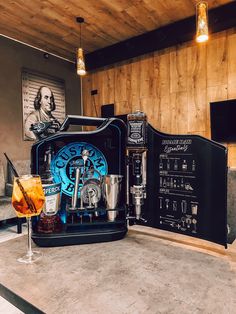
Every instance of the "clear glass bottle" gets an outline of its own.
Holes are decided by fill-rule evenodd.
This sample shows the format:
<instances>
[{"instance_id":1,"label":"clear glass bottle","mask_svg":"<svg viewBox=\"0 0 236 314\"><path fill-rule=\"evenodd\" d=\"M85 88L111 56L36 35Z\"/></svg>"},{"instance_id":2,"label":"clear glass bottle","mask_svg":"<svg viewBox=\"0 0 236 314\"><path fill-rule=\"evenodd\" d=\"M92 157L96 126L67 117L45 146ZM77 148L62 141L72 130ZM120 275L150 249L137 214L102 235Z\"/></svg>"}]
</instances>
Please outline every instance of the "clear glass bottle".
<instances>
[{"instance_id":1,"label":"clear glass bottle","mask_svg":"<svg viewBox=\"0 0 236 314\"><path fill-rule=\"evenodd\" d=\"M145 113L139 110L138 110L133 113L128 114L127 117L128 130L127 145L133 147L131 146L138 147L146 147L147 143L147 117Z\"/></svg>"},{"instance_id":2,"label":"clear glass bottle","mask_svg":"<svg viewBox=\"0 0 236 314\"><path fill-rule=\"evenodd\" d=\"M45 203L43 209L43 213L48 216L51 216L57 214L60 205L61 183L56 183L55 180L56 182L54 175L52 174L50 166L51 166L52 154L52 147L50 146L46 151L44 157L44 169L42 175L41 173L41 178L43 186L45 197Z\"/></svg>"}]
</instances>

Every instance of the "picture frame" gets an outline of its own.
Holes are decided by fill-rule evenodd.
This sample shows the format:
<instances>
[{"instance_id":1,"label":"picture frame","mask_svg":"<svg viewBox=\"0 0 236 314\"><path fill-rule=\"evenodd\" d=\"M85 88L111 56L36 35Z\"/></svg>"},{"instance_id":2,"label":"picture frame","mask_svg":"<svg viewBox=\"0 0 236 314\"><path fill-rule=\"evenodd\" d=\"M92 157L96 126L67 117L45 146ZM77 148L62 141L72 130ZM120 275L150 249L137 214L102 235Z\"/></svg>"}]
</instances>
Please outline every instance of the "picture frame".
<instances>
[{"instance_id":1,"label":"picture frame","mask_svg":"<svg viewBox=\"0 0 236 314\"><path fill-rule=\"evenodd\" d=\"M44 137L59 130L61 124L64 120L66 115L65 94L65 81L62 79L27 69L22 69L22 97L23 139L25 141L31 141L41 138L36 135L42 135L43 132L39 133L43 126L49 126Z\"/></svg>"}]
</instances>

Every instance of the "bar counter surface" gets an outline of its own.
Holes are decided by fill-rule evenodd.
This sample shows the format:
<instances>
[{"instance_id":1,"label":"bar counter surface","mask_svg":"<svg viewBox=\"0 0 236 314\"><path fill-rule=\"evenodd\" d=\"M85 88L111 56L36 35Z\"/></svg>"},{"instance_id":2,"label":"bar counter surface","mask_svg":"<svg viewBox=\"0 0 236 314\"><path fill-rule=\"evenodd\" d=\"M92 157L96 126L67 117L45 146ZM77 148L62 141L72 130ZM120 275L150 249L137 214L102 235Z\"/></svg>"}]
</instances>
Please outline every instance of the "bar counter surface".
<instances>
[{"instance_id":1,"label":"bar counter surface","mask_svg":"<svg viewBox=\"0 0 236 314\"><path fill-rule=\"evenodd\" d=\"M180 235L175 236L175 241L168 241L169 233L136 226L131 228L125 238L118 241L84 245L47 248L38 248L43 254L43 258L35 264L25 265L17 262L18 255L25 254L27 238L23 236L0 244L1 257L0 262L0 294L18 307L25 313L114 313L229 313L235 313L236 303L236 261L235 254L230 247L228 251L216 245L211 246L208 242L192 239L191 245L185 245L186 237Z\"/></svg>"}]
</instances>

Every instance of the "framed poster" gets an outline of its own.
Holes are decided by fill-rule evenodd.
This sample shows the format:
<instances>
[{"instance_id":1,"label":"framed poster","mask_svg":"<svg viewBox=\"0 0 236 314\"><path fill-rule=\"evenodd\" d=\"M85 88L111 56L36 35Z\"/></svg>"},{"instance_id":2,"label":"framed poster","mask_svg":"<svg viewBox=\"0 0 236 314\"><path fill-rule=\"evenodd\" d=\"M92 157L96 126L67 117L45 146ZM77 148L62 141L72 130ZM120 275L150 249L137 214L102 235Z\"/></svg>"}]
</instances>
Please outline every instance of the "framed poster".
<instances>
[{"instance_id":1,"label":"framed poster","mask_svg":"<svg viewBox=\"0 0 236 314\"><path fill-rule=\"evenodd\" d=\"M38 134L45 132L46 136L58 131L62 122L65 118L65 84L64 80L29 70L23 68L22 73L22 94L23 116L23 140L35 140ZM44 130L46 125L46 131Z\"/></svg>"}]
</instances>

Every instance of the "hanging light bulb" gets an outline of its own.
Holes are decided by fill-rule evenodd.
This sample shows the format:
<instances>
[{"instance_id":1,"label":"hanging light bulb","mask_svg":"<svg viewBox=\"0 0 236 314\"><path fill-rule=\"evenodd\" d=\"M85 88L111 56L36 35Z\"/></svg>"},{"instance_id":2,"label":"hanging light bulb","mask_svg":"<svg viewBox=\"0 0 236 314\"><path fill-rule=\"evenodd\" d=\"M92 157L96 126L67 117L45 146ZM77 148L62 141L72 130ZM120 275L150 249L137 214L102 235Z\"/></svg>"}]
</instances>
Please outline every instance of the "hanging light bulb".
<instances>
[{"instance_id":1,"label":"hanging light bulb","mask_svg":"<svg viewBox=\"0 0 236 314\"><path fill-rule=\"evenodd\" d=\"M85 20L81 17L77 17L76 20L79 24L80 22L80 46L77 50L77 74L81 76L85 75L86 73L84 57L84 55L82 47L81 40L82 34L81 25L84 21Z\"/></svg>"},{"instance_id":2,"label":"hanging light bulb","mask_svg":"<svg viewBox=\"0 0 236 314\"><path fill-rule=\"evenodd\" d=\"M209 37L208 34L208 18L207 9L208 7L207 2L201 1L196 5L196 41L200 43L203 42L207 41Z\"/></svg>"},{"instance_id":3,"label":"hanging light bulb","mask_svg":"<svg viewBox=\"0 0 236 314\"><path fill-rule=\"evenodd\" d=\"M84 61L83 50L82 48L78 48L77 51L77 74L82 76L86 74L85 63Z\"/></svg>"}]
</instances>

